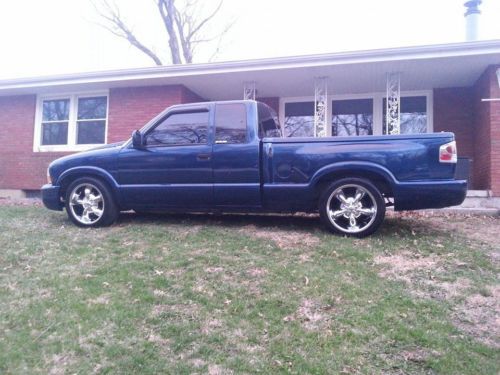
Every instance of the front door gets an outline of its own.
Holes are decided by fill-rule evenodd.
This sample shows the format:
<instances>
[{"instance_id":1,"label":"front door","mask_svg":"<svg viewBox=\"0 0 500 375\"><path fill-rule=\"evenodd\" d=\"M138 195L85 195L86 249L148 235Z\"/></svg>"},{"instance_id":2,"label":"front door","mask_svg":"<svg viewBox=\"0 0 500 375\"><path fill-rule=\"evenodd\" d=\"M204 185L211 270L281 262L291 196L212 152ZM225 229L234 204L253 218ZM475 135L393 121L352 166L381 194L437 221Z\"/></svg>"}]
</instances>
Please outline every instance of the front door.
<instances>
[{"instance_id":1,"label":"front door","mask_svg":"<svg viewBox=\"0 0 500 375\"><path fill-rule=\"evenodd\" d=\"M193 110L169 113L154 126L148 130L144 136L145 145L143 149L127 148L123 149L119 156L119 181L123 198L130 207L149 208L210 208L213 204L212 153L212 148L208 140L209 135L210 113L207 108L197 109Z\"/></svg>"}]
</instances>

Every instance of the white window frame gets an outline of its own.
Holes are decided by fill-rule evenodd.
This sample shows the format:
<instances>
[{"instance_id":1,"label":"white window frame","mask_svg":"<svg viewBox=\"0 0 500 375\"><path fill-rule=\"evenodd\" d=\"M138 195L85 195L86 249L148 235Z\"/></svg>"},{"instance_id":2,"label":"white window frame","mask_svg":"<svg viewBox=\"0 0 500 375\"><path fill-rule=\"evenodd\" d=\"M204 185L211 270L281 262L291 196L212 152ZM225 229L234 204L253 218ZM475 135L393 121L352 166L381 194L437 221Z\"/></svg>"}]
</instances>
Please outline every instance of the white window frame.
<instances>
[{"instance_id":1,"label":"white window frame","mask_svg":"<svg viewBox=\"0 0 500 375\"><path fill-rule=\"evenodd\" d=\"M383 100L386 96L386 92L371 92L373 93L354 94L328 95L327 106L327 114L329 121L327 128L327 136L332 136L332 128L331 124L332 114L332 101L337 100L364 99L373 99L373 135L376 136L383 135ZM433 90L419 90L417 91L401 91L401 98L405 97L426 96L427 123L427 133L433 133ZM284 128L285 112L285 104L289 103L304 102L314 102L314 96L290 97L284 97L280 98L279 107L279 119L283 129L283 137L286 137Z\"/></svg>"},{"instance_id":2,"label":"white window frame","mask_svg":"<svg viewBox=\"0 0 500 375\"><path fill-rule=\"evenodd\" d=\"M66 92L55 94L41 95L37 95L35 118L33 148L33 152L74 152L83 151L108 143L108 137L109 102L109 91L78 92ZM103 144L76 144L78 105L78 100L82 98L88 98L91 97L106 97L105 139ZM70 100L70 106L68 122L68 143L64 145L41 145L42 137L43 102L47 100L58 100Z\"/></svg>"}]
</instances>

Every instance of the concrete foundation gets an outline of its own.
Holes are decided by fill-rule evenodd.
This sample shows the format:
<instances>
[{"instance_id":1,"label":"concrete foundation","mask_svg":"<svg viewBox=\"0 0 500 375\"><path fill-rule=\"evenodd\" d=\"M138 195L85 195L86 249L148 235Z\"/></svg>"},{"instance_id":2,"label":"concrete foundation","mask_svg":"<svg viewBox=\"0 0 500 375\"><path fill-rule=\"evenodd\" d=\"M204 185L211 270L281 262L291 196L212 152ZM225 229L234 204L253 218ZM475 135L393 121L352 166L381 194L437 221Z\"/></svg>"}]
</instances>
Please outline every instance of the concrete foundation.
<instances>
[{"instance_id":1,"label":"concrete foundation","mask_svg":"<svg viewBox=\"0 0 500 375\"><path fill-rule=\"evenodd\" d=\"M24 190L12 189L0 189L0 198L9 199L19 199L26 198L26 194Z\"/></svg>"}]
</instances>

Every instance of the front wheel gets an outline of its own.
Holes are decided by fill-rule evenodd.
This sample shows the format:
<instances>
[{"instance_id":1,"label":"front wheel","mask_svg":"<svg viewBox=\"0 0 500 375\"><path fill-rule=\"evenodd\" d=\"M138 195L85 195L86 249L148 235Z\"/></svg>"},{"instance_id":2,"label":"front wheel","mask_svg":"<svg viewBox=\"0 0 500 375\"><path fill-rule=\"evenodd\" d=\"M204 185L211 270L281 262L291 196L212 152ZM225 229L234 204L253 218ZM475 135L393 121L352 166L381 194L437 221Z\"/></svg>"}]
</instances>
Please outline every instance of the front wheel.
<instances>
[{"instance_id":1,"label":"front wheel","mask_svg":"<svg viewBox=\"0 0 500 375\"><path fill-rule=\"evenodd\" d=\"M369 181L361 178L345 178L334 182L327 187L321 195L319 202L319 210L321 218L323 222L329 230L337 234L355 237L365 237L375 232L379 227L383 221L385 214L385 202L378 188Z\"/></svg>"},{"instance_id":2,"label":"front wheel","mask_svg":"<svg viewBox=\"0 0 500 375\"><path fill-rule=\"evenodd\" d=\"M73 223L81 227L98 227L110 225L116 220L119 214L118 208L112 196L110 189L98 179L87 177L77 179L68 186L65 199L65 206L68 216Z\"/></svg>"}]
</instances>

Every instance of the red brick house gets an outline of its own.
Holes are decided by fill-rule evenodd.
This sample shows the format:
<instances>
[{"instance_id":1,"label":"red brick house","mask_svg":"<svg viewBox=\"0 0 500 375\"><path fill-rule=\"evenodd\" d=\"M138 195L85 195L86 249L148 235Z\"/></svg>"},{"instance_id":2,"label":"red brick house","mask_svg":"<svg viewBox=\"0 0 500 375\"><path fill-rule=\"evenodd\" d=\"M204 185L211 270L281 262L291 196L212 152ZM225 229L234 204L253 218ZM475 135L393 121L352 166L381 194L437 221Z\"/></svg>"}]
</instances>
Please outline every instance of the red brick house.
<instances>
[{"instance_id":1,"label":"red brick house","mask_svg":"<svg viewBox=\"0 0 500 375\"><path fill-rule=\"evenodd\" d=\"M395 87L399 105L399 132L404 133L451 131L456 134L459 155L471 159L470 189L489 191L493 196L500 196L500 40L449 44L231 62L159 67L8 80L0 81L0 195L23 194L38 190L46 179L46 168L52 160L68 153L84 150L103 143L110 143L127 139L133 130L139 128L159 112L172 104L216 100L240 99L245 95L266 102L278 112L286 136L314 136L316 103L319 91L325 104L326 130L319 135L340 136L363 134L384 134L388 129L386 111L390 85Z\"/></svg>"}]
</instances>

